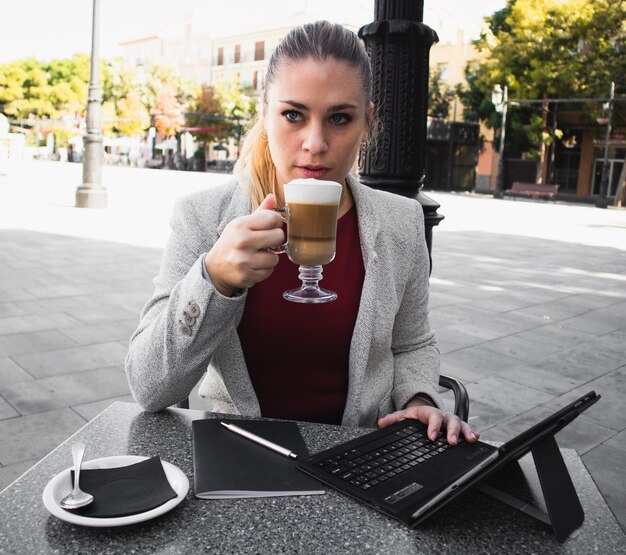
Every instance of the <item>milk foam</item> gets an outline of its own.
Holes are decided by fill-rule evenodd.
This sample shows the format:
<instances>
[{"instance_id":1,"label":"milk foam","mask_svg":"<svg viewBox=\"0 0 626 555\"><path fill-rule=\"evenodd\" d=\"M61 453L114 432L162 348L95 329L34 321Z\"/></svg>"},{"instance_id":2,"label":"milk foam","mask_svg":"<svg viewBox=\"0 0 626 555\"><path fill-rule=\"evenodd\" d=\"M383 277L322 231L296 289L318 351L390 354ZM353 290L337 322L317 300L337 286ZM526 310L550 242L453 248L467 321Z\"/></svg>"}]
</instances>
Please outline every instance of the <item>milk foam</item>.
<instances>
[{"instance_id":1,"label":"milk foam","mask_svg":"<svg viewBox=\"0 0 626 555\"><path fill-rule=\"evenodd\" d=\"M284 185L284 194L286 202L305 203L333 203L338 204L341 196L342 187L339 183L332 181L326 181L310 178L308 179L295 179Z\"/></svg>"}]
</instances>

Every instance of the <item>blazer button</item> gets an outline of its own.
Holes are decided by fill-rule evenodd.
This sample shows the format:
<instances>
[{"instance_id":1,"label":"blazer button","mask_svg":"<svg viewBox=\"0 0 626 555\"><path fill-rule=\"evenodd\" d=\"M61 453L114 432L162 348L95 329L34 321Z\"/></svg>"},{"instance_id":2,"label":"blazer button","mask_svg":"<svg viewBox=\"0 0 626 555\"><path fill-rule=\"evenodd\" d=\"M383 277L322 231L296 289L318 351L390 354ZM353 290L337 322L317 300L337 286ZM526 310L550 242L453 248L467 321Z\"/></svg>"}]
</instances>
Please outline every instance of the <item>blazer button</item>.
<instances>
[{"instance_id":1,"label":"blazer button","mask_svg":"<svg viewBox=\"0 0 626 555\"><path fill-rule=\"evenodd\" d=\"M181 332L185 335L190 336L192 335L192 331L190 327L189 326L185 324L181 324L180 329Z\"/></svg>"},{"instance_id":2,"label":"blazer button","mask_svg":"<svg viewBox=\"0 0 626 555\"><path fill-rule=\"evenodd\" d=\"M191 317L196 318L200 315L200 308L198 304L196 303L191 303L188 307L186 311L186 313L190 315Z\"/></svg>"},{"instance_id":3,"label":"blazer button","mask_svg":"<svg viewBox=\"0 0 626 555\"><path fill-rule=\"evenodd\" d=\"M187 326L192 326L195 324L196 320L194 317L189 314L185 314L184 317L184 321Z\"/></svg>"}]
</instances>

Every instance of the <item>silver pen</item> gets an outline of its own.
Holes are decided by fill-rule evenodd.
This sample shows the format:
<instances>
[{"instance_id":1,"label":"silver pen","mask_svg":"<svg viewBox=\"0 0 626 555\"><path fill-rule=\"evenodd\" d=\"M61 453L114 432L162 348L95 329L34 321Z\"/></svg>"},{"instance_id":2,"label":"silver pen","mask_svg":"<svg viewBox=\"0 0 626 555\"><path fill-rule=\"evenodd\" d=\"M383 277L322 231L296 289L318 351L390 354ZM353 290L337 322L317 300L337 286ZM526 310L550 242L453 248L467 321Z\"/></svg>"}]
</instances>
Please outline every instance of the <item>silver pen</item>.
<instances>
[{"instance_id":1,"label":"silver pen","mask_svg":"<svg viewBox=\"0 0 626 555\"><path fill-rule=\"evenodd\" d=\"M298 455L290 450L261 437L233 424L229 424L224 422L219 423L230 431L248 439L253 442L276 452L284 456L292 459L296 459Z\"/></svg>"}]
</instances>

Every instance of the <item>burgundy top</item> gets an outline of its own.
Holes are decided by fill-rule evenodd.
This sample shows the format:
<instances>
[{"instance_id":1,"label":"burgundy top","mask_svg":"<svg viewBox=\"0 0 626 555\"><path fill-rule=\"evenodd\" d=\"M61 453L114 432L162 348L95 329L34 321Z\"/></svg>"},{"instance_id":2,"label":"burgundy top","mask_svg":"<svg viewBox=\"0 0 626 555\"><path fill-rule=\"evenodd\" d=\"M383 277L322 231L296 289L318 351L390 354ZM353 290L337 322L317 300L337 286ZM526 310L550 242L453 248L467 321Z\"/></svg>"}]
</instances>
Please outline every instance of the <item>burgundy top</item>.
<instances>
[{"instance_id":1,"label":"burgundy top","mask_svg":"<svg viewBox=\"0 0 626 555\"><path fill-rule=\"evenodd\" d=\"M347 396L350 345L358 311L365 272L360 245L356 210L354 206L338 220L336 254L335 260L324 266L320 286L334 291L339 295L336 301L323 304L301 304L283 300L282 292L299 286L298 268L284 254L270 277L249 289L238 332L247 366L264 417L269 417L336 424L341 423Z\"/></svg>"}]
</instances>

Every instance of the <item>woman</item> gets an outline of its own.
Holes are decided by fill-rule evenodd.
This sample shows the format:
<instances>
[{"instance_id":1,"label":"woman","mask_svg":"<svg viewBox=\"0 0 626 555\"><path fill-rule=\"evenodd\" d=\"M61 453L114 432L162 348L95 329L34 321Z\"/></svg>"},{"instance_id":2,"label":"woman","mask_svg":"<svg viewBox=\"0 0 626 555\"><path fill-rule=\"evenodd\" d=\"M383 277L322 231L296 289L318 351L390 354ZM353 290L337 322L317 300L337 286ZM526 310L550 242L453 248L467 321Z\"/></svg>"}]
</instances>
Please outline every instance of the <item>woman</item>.
<instances>
[{"instance_id":1,"label":"woman","mask_svg":"<svg viewBox=\"0 0 626 555\"><path fill-rule=\"evenodd\" d=\"M360 426L385 426L402 419L415 418L427 424L429 436L434 439L444 423L449 443L456 444L461 433L470 442L478 436L455 416L442 413L437 391L439 355L428 321L428 257L423 232L423 214L417 201L366 188L350 173L360 147L367 141L375 109L370 100L371 70L367 54L356 36L341 26L321 21L296 28L284 38L270 59L265 82L262 116L247 137L231 183L185 197L177 203L154 294L145 307L138 328L131 340L126 366L133 397L148 410L160 410L187 396L206 370L207 375L198 392L213 401L213 411ZM341 183L336 259L324 267L324 286L339 293L338 301L322 305L304 305L283 301L281 292L298 284L296 265L267 249L285 242L282 217L272 209L283 204L282 185L295 178L317 178Z\"/></svg>"}]
</instances>

